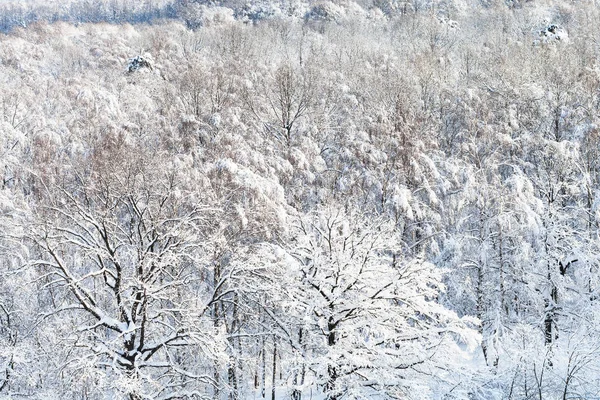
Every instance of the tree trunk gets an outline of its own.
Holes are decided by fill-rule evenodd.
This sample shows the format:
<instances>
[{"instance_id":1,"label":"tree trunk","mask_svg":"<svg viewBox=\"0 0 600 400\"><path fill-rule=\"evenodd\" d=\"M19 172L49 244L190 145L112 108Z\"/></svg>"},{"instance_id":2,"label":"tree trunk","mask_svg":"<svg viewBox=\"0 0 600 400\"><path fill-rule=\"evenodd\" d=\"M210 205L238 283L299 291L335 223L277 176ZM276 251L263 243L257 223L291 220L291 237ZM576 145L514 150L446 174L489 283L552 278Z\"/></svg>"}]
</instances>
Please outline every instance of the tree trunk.
<instances>
[{"instance_id":1,"label":"tree trunk","mask_svg":"<svg viewBox=\"0 0 600 400\"><path fill-rule=\"evenodd\" d=\"M262 341L261 360L261 396L263 399L266 398L266 357L265 340L264 335L261 340Z\"/></svg>"},{"instance_id":2,"label":"tree trunk","mask_svg":"<svg viewBox=\"0 0 600 400\"><path fill-rule=\"evenodd\" d=\"M277 358L277 343L274 337L273 357L272 372L272 387L271 400L275 400L276 398L276 380Z\"/></svg>"},{"instance_id":3,"label":"tree trunk","mask_svg":"<svg viewBox=\"0 0 600 400\"><path fill-rule=\"evenodd\" d=\"M214 386L213 399L218 400L220 397L220 388L221 382L220 365L216 359L213 363L213 372ZM214 303L213 308L213 322L215 331L215 335L217 335L219 330L219 323L221 315L218 303ZM216 288L220 279L220 265L218 261L215 261L213 268L213 284Z\"/></svg>"},{"instance_id":4,"label":"tree trunk","mask_svg":"<svg viewBox=\"0 0 600 400\"><path fill-rule=\"evenodd\" d=\"M337 400L338 396L336 392L336 383L338 376L338 371L336 366L330 364L328 367L328 381L326 385L327 397L328 400ZM337 324L330 318L328 322L328 345L333 347L336 343L336 338L335 331Z\"/></svg>"},{"instance_id":5,"label":"tree trunk","mask_svg":"<svg viewBox=\"0 0 600 400\"><path fill-rule=\"evenodd\" d=\"M231 400L237 400L239 397L239 389L238 385L239 381L238 372L237 368L238 364L236 358L235 351L230 357L228 371L228 378L229 384L232 390L229 396ZM232 320L230 332L233 334L238 333L239 320L238 309L238 296L236 292L234 295L233 303ZM231 343L231 349L238 349L238 354L241 354L241 349L240 340L238 336L237 340L232 338Z\"/></svg>"},{"instance_id":6,"label":"tree trunk","mask_svg":"<svg viewBox=\"0 0 600 400\"><path fill-rule=\"evenodd\" d=\"M294 385L297 387L293 389L292 398L294 400L302 400L302 391L297 388L298 385L303 386L305 377L305 365L306 364L302 363L300 372L296 372L294 379ZM304 329L300 328L298 334L298 344L302 347L303 335L303 330Z\"/></svg>"}]
</instances>

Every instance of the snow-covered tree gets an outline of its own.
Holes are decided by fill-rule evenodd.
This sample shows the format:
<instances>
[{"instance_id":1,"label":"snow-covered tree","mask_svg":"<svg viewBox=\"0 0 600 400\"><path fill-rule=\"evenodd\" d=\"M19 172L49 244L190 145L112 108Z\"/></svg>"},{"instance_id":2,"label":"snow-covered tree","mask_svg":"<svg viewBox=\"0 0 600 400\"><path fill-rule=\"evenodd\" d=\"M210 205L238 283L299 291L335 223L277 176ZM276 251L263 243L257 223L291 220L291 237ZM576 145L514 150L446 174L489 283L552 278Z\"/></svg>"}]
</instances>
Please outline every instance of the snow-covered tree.
<instances>
[{"instance_id":1,"label":"snow-covered tree","mask_svg":"<svg viewBox=\"0 0 600 400\"><path fill-rule=\"evenodd\" d=\"M390 398L406 395L415 390L428 396L438 396L437 385L455 385L444 371L456 367L449 358L450 352L457 362L477 345L477 334L471 329L476 320L467 318L461 319L454 312L443 307L436 301L443 288L441 271L427 261L403 257L400 240L390 223L377 217L370 219L358 212L345 212L341 209L330 208L297 220L290 233L292 239L284 245L287 256L282 259L288 271L289 302L302 340L301 347L307 369L328 399L361 398L378 395Z\"/></svg>"},{"instance_id":2,"label":"snow-covered tree","mask_svg":"<svg viewBox=\"0 0 600 400\"><path fill-rule=\"evenodd\" d=\"M173 164L169 165L161 158L150 159L127 155L133 148L121 142L110 148L98 149L92 163L75 167L73 182L58 185L42 181L44 205L40 206L28 236L39 258L30 260L31 267L39 271L52 302L47 305L44 317L70 356L47 374L73 390L88 390L95 386L94 398L106 392L116 397L125 396L131 399L202 396L214 386L210 364L224 355L221 333L213 323L212 306L226 294L224 287L226 275L213 281L211 265L214 253L212 231L217 210L209 206L210 196L196 196Z\"/></svg>"}]
</instances>

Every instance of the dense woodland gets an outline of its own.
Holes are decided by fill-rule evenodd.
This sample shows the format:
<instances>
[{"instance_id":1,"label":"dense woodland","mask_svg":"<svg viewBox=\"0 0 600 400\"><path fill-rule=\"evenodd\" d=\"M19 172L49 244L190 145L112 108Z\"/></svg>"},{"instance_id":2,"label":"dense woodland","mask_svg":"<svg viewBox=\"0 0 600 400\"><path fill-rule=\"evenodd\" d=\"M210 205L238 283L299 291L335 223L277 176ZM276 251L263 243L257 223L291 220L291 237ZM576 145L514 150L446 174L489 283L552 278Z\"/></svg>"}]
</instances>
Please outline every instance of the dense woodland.
<instances>
[{"instance_id":1,"label":"dense woodland","mask_svg":"<svg viewBox=\"0 0 600 400\"><path fill-rule=\"evenodd\" d=\"M600 8L593 1L398 2L394 0L311 2L76 1L56 3L1 2L3 33L0 42L0 398L57 400L278 399L600 399Z\"/></svg>"}]
</instances>

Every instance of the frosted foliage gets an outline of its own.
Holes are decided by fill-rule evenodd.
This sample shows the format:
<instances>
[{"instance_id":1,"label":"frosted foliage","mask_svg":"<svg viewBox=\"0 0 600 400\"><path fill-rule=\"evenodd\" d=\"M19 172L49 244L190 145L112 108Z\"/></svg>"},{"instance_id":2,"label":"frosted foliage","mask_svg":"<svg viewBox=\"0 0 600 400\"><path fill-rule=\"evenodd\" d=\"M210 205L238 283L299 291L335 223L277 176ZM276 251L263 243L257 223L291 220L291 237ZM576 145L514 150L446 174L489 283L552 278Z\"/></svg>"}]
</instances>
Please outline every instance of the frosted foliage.
<instances>
[{"instance_id":1,"label":"frosted foliage","mask_svg":"<svg viewBox=\"0 0 600 400\"><path fill-rule=\"evenodd\" d=\"M301 289L290 297L301 329L309 333L302 345L311 350L313 359L308 360L309 369L315 372L315 383L320 385L330 398L344 394L352 398L361 398L378 393L382 397L393 397L416 390L426 391L432 382L421 377L420 373L432 373L439 378L439 386L452 385L441 372L455 361L460 365L478 345L478 337L469 327L477 321L467 318L461 319L453 312L435 303L439 292L444 290L440 271L425 261L402 259L398 250L393 244L398 243L389 224L382 221L367 222L359 215L350 215L334 210L323 210L314 217L300 220L292 232L293 246L287 250L294 260L287 268L292 270L291 279L286 284ZM454 361L445 358L448 351L455 355Z\"/></svg>"},{"instance_id":2,"label":"frosted foliage","mask_svg":"<svg viewBox=\"0 0 600 400\"><path fill-rule=\"evenodd\" d=\"M600 13L592 2L442 0L223 1L31 0L0 2L0 388L0 398L66 400L406 399L595 399L599 394L600 206L600 77L595 29Z\"/></svg>"}]
</instances>

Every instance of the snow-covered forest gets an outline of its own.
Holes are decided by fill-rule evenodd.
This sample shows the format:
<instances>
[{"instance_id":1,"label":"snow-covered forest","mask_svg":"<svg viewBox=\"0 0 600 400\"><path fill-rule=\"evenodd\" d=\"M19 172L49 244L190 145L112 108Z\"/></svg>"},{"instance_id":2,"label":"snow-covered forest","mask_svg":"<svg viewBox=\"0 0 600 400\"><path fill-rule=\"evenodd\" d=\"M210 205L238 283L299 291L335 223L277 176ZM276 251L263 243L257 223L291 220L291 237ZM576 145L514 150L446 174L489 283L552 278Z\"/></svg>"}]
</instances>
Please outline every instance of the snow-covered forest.
<instances>
[{"instance_id":1,"label":"snow-covered forest","mask_svg":"<svg viewBox=\"0 0 600 400\"><path fill-rule=\"evenodd\" d=\"M53 400L436 399L600 399L600 6L595 1L513 0L408 0L257 1L127 0L13 1L0 1L0 124L0 398Z\"/></svg>"}]
</instances>

